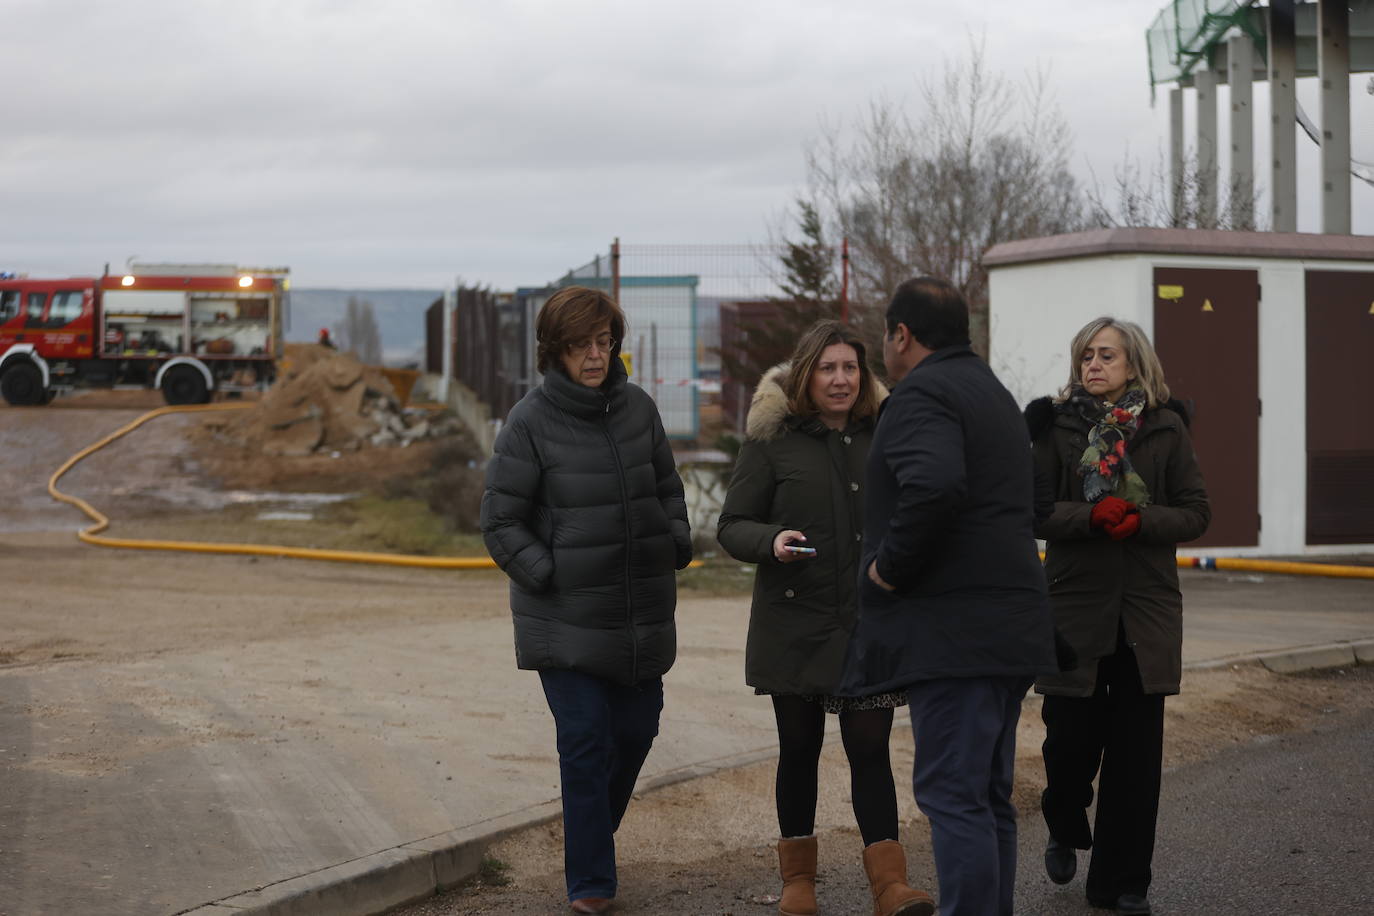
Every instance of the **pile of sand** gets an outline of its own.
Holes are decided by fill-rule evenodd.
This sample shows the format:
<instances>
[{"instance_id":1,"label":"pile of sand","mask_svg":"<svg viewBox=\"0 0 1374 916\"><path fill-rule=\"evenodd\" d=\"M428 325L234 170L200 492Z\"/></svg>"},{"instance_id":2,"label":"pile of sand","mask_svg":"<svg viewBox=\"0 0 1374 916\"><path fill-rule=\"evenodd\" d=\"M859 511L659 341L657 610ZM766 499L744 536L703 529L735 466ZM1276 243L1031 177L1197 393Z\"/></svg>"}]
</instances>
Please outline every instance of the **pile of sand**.
<instances>
[{"instance_id":1,"label":"pile of sand","mask_svg":"<svg viewBox=\"0 0 1374 916\"><path fill-rule=\"evenodd\" d=\"M455 418L434 421L421 414L405 412L389 380L379 369L361 364L354 356L314 344L289 344L274 384L255 407L208 421L215 433L260 454L278 456L301 456L319 453L354 451L369 447L405 446L423 438L453 434L462 428Z\"/></svg>"}]
</instances>

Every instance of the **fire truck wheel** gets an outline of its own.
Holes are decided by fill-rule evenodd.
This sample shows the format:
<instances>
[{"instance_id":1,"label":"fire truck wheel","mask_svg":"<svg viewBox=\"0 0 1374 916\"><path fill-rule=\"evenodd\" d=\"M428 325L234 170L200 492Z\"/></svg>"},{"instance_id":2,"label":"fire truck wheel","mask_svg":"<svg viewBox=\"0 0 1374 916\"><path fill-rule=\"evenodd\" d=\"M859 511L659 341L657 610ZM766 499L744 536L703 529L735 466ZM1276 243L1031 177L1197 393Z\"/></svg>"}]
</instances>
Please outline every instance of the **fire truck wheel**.
<instances>
[{"instance_id":1,"label":"fire truck wheel","mask_svg":"<svg viewBox=\"0 0 1374 916\"><path fill-rule=\"evenodd\" d=\"M47 394L43 386L42 375L38 367L27 361L21 361L7 368L0 377L0 394L9 405L16 406L37 406L47 402Z\"/></svg>"},{"instance_id":2,"label":"fire truck wheel","mask_svg":"<svg viewBox=\"0 0 1374 916\"><path fill-rule=\"evenodd\" d=\"M170 405L186 405L206 403L209 399L209 390L204 378L195 367L187 365L171 367L164 376L161 385L165 401Z\"/></svg>"}]
</instances>

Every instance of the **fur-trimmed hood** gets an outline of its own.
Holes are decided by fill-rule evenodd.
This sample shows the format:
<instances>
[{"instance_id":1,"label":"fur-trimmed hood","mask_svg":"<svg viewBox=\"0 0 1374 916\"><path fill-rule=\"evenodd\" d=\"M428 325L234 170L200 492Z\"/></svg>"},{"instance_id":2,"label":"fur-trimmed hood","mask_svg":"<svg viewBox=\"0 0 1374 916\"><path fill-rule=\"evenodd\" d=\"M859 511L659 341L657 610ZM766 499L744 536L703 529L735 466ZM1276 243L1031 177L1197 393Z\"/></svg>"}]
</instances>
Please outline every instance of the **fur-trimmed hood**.
<instances>
[{"instance_id":1,"label":"fur-trimmed hood","mask_svg":"<svg viewBox=\"0 0 1374 916\"><path fill-rule=\"evenodd\" d=\"M745 435L748 440L765 442L775 439L782 435L788 427L789 414L786 394L783 388L783 383L791 364L785 362L777 365L765 372L753 394L746 422ZM889 391L877 377L873 375L872 379L880 402L888 397Z\"/></svg>"},{"instance_id":2,"label":"fur-trimmed hood","mask_svg":"<svg viewBox=\"0 0 1374 916\"><path fill-rule=\"evenodd\" d=\"M1060 411L1060 403L1050 396L1044 396L1029 403L1023 411L1031 440L1035 440L1052 425L1056 413ZM1190 426L1191 416L1185 404L1174 398L1170 398L1166 403L1157 406L1171 410L1181 418L1185 426Z\"/></svg>"}]
</instances>

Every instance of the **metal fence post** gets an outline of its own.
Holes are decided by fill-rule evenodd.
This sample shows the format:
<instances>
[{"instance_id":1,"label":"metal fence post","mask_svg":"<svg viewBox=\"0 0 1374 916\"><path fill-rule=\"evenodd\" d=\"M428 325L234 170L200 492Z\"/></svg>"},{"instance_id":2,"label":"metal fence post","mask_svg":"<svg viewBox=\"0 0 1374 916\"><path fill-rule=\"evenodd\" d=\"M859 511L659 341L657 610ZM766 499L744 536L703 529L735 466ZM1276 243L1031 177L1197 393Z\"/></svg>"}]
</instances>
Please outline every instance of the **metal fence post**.
<instances>
[{"instance_id":1,"label":"metal fence post","mask_svg":"<svg viewBox=\"0 0 1374 916\"><path fill-rule=\"evenodd\" d=\"M612 297L618 304L620 300L620 281L621 277L620 268L620 245L619 238L615 237L612 243L611 250L611 293Z\"/></svg>"},{"instance_id":2,"label":"metal fence post","mask_svg":"<svg viewBox=\"0 0 1374 916\"><path fill-rule=\"evenodd\" d=\"M456 288L446 288L443 295L442 318L441 374L439 400L447 405L453 374L453 352L455 344L454 314L456 301Z\"/></svg>"}]
</instances>

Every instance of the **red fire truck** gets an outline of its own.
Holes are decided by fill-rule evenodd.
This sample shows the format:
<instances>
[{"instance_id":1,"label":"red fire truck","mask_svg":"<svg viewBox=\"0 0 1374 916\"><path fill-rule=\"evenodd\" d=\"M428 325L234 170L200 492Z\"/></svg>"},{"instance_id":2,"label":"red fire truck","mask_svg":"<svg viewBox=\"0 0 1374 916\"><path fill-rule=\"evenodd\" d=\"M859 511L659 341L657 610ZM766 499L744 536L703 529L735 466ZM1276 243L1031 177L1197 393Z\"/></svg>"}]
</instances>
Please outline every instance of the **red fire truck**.
<instances>
[{"instance_id":1,"label":"red fire truck","mask_svg":"<svg viewBox=\"0 0 1374 916\"><path fill-rule=\"evenodd\" d=\"M89 278L32 279L0 274L0 394L9 405L40 405L49 402L56 392L77 387L137 386L159 388L168 404L206 403L215 391L240 392L269 386L282 351L282 328L288 301L288 269L241 268L233 265L169 265L133 264L127 273Z\"/></svg>"}]
</instances>

